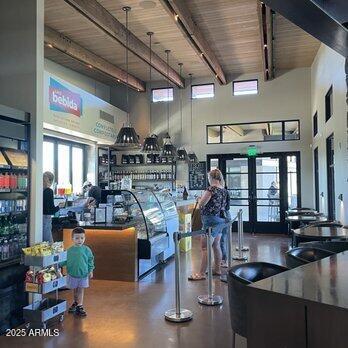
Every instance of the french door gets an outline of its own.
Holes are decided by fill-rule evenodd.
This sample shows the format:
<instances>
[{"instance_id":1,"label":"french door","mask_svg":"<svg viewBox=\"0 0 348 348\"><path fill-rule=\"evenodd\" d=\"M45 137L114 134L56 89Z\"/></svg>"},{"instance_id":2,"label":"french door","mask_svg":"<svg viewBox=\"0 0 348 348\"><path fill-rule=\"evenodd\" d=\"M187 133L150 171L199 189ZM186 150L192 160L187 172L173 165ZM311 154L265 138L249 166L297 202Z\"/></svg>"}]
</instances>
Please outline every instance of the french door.
<instances>
[{"instance_id":1,"label":"french door","mask_svg":"<svg viewBox=\"0 0 348 348\"><path fill-rule=\"evenodd\" d=\"M249 157L237 154L225 155L208 155L208 168L212 169L217 166L223 173L226 183L226 188L230 191L231 205L230 210L233 218L241 208L243 212L244 230L251 232L285 232L287 229L285 222L285 213L287 209L296 207L300 205L300 188L299 153L271 153L255 156L257 157Z\"/></svg>"}]
</instances>

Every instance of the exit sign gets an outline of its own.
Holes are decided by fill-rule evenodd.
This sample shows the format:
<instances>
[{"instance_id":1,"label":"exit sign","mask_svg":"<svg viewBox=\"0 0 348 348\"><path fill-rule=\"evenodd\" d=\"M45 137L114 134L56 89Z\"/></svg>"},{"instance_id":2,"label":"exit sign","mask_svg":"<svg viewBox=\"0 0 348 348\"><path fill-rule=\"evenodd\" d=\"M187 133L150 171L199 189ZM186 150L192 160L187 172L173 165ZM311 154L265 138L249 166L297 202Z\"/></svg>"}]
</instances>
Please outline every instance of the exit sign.
<instances>
[{"instance_id":1,"label":"exit sign","mask_svg":"<svg viewBox=\"0 0 348 348\"><path fill-rule=\"evenodd\" d=\"M249 146L247 150L247 153L248 157L253 157L257 156L258 152L258 150L256 146Z\"/></svg>"}]
</instances>

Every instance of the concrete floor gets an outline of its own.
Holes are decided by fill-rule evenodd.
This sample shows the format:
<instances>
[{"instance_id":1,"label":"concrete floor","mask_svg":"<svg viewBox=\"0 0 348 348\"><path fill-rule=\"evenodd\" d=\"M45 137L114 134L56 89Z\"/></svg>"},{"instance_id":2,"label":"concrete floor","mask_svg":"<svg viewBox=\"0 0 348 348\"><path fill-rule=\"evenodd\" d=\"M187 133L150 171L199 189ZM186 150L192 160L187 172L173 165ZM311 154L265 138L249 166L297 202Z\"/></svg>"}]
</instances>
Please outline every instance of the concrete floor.
<instances>
[{"instance_id":1,"label":"concrete floor","mask_svg":"<svg viewBox=\"0 0 348 348\"><path fill-rule=\"evenodd\" d=\"M194 317L192 321L180 324L171 323L164 320L164 312L174 306L174 262L170 261L166 266L137 283L92 280L90 288L86 291L85 305L88 315L85 319L77 318L70 314L66 314L64 322L55 327L60 329L59 337L16 338L0 337L0 347L43 347L47 348L60 347L89 347L93 348L106 347L129 348L133 347L150 348L191 347L189 348L231 347L231 333L227 295L227 284L221 282L218 278L214 277L215 293L223 296L224 301L223 305L215 307L207 307L199 305L197 301L198 295L207 293L207 281L188 282L187 278L192 268L197 269L200 255L198 241L194 241L192 251L182 255L182 306L193 311ZM250 246L249 261L265 261L284 264L284 253L288 247L288 239L283 235L245 235L245 244ZM236 348L246 348L246 340L237 335ZM71 291L61 291L60 298L66 298L71 304Z\"/></svg>"}]
</instances>

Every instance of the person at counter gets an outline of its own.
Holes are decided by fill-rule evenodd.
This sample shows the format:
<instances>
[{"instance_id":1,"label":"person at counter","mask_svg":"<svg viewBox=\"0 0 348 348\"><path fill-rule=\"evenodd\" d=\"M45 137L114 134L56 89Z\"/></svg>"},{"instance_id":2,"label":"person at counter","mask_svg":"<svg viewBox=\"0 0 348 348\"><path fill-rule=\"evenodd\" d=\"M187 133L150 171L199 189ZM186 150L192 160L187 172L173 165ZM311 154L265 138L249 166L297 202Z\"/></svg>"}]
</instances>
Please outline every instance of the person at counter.
<instances>
[{"instance_id":1,"label":"person at counter","mask_svg":"<svg viewBox=\"0 0 348 348\"><path fill-rule=\"evenodd\" d=\"M90 207L92 205L98 206L100 204L101 200L101 191L100 187L92 185L93 184L89 181L85 181L83 185L83 190L87 198L86 206Z\"/></svg>"},{"instance_id":2,"label":"person at counter","mask_svg":"<svg viewBox=\"0 0 348 348\"><path fill-rule=\"evenodd\" d=\"M223 176L219 169L214 169L209 172L208 177L209 183L210 185L198 202L199 207L201 210L201 217L204 230L210 227L212 228L212 233L213 241L212 245L214 254L214 262L213 275L221 275L221 263L222 257L220 244L222 231L226 222L226 213L225 213L227 198L227 191L225 188L225 184ZM207 261L207 247L205 235L201 235L201 241L202 257L200 270L199 273L194 273L187 279L192 280L202 280L206 279Z\"/></svg>"},{"instance_id":3,"label":"person at counter","mask_svg":"<svg viewBox=\"0 0 348 348\"><path fill-rule=\"evenodd\" d=\"M51 188L54 180L54 174L48 171L43 174L43 241L52 242L52 215L59 211L60 207L54 205L54 194Z\"/></svg>"}]
</instances>

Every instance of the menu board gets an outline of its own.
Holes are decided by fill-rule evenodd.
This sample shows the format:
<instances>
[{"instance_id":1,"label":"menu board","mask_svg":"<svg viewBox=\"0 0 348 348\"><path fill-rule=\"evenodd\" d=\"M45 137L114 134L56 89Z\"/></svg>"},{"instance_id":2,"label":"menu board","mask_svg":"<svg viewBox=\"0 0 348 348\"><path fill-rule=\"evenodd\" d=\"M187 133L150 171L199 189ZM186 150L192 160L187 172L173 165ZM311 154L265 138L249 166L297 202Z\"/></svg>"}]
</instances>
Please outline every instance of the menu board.
<instances>
[{"instance_id":1,"label":"menu board","mask_svg":"<svg viewBox=\"0 0 348 348\"><path fill-rule=\"evenodd\" d=\"M17 150L8 149L4 150L12 165L18 167L22 167L26 168L28 165L28 161L27 157L28 157L26 153L18 150Z\"/></svg>"},{"instance_id":2,"label":"menu board","mask_svg":"<svg viewBox=\"0 0 348 348\"><path fill-rule=\"evenodd\" d=\"M5 158L2 152L0 152L0 167L3 168L7 168L9 167L8 163Z\"/></svg>"},{"instance_id":3,"label":"menu board","mask_svg":"<svg viewBox=\"0 0 348 348\"><path fill-rule=\"evenodd\" d=\"M193 163L189 163L189 190L205 190L207 187L207 173L206 162L202 161L204 162Z\"/></svg>"}]
</instances>

